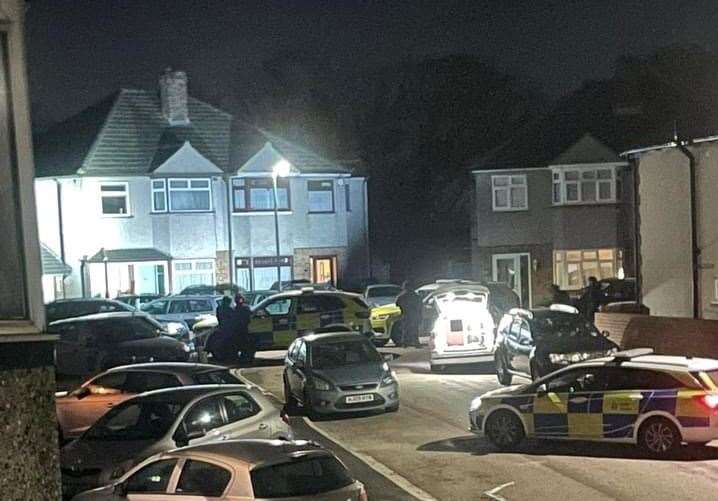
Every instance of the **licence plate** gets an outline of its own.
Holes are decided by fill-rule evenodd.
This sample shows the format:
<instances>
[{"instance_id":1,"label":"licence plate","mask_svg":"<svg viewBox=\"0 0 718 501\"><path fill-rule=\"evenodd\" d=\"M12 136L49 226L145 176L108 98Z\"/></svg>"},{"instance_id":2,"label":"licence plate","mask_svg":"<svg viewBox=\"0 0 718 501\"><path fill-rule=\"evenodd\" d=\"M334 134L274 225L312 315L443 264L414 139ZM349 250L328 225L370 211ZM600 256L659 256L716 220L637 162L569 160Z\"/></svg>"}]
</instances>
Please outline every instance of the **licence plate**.
<instances>
[{"instance_id":1,"label":"licence plate","mask_svg":"<svg viewBox=\"0 0 718 501\"><path fill-rule=\"evenodd\" d=\"M374 400L374 395L372 394L366 394L362 395L359 395L347 396L345 401L348 404L365 402L369 402Z\"/></svg>"}]
</instances>

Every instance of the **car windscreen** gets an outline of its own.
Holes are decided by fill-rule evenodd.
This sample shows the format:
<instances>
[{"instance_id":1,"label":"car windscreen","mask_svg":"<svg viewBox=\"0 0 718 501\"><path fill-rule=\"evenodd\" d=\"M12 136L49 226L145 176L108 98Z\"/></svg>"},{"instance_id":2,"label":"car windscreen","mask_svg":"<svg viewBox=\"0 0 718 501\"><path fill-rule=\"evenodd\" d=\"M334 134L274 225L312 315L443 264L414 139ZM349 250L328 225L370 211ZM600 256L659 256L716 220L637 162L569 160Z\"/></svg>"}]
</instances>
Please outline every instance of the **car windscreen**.
<instances>
[{"instance_id":1,"label":"car windscreen","mask_svg":"<svg viewBox=\"0 0 718 501\"><path fill-rule=\"evenodd\" d=\"M401 292L401 288L394 286L383 286L381 287L373 287L369 289L367 293L367 297L371 298L384 297L397 297Z\"/></svg>"},{"instance_id":2,"label":"car windscreen","mask_svg":"<svg viewBox=\"0 0 718 501\"><path fill-rule=\"evenodd\" d=\"M197 373L192 377L197 384L244 384L241 380L235 376L227 369L220 369Z\"/></svg>"},{"instance_id":3,"label":"car windscreen","mask_svg":"<svg viewBox=\"0 0 718 501\"><path fill-rule=\"evenodd\" d=\"M561 339L587 337L600 337L600 334L592 323L579 315L555 313L550 315L535 317L532 322L532 327L534 338L550 338Z\"/></svg>"},{"instance_id":4,"label":"car windscreen","mask_svg":"<svg viewBox=\"0 0 718 501\"><path fill-rule=\"evenodd\" d=\"M285 498L303 496L313 496L347 487L352 484L353 480L345 468L336 458L329 456L303 458L298 460L257 468L251 472L252 485L255 498Z\"/></svg>"},{"instance_id":5,"label":"car windscreen","mask_svg":"<svg viewBox=\"0 0 718 501\"><path fill-rule=\"evenodd\" d=\"M311 346L311 364L314 369L328 369L356 365L361 365L367 363L381 362L382 358L372 344L363 339L352 340L314 343Z\"/></svg>"},{"instance_id":6,"label":"car windscreen","mask_svg":"<svg viewBox=\"0 0 718 501\"><path fill-rule=\"evenodd\" d=\"M184 406L183 403L172 401L153 401L142 400L134 402L129 402L112 409L105 415L83 435L83 439L94 440L130 441L135 440L154 440L163 437L170 429Z\"/></svg>"}]
</instances>

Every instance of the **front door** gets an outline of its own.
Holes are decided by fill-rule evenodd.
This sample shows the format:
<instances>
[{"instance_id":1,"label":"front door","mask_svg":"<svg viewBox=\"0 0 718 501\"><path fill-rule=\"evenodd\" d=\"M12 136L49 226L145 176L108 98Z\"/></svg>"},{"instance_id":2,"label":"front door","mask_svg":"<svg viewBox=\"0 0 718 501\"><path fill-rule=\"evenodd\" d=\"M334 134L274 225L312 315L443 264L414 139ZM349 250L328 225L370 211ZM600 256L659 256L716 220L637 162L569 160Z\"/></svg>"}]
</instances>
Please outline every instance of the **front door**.
<instances>
[{"instance_id":1,"label":"front door","mask_svg":"<svg viewBox=\"0 0 718 501\"><path fill-rule=\"evenodd\" d=\"M504 283L513 290L521 300L521 306L524 308L532 308L530 265L530 254L526 253L518 253L514 254L496 254L492 256L493 281L497 282Z\"/></svg>"},{"instance_id":2,"label":"front door","mask_svg":"<svg viewBox=\"0 0 718 501\"><path fill-rule=\"evenodd\" d=\"M319 284L329 283L336 286L336 256L323 256L319 257L311 257L312 267L312 282Z\"/></svg>"}]
</instances>

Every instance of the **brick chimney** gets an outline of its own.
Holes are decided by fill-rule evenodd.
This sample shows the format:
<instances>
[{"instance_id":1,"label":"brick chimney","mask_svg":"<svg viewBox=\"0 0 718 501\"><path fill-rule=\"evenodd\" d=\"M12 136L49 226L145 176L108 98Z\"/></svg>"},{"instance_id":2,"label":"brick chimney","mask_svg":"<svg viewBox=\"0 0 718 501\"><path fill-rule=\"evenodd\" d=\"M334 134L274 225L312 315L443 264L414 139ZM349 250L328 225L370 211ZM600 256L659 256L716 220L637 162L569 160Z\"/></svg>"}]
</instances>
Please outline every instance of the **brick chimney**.
<instances>
[{"instance_id":1,"label":"brick chimney","mask_svg":"<svg viewBox=\"0 0 718 501\"><path fill-rule=\"evenodd\" d=\"M189 119L187 89L187 76L185 72L181 71L174 71L170 68L167 68L159 79L160 96L163 115L172 126L189 124Z\"/></svg>"}]
</instances>

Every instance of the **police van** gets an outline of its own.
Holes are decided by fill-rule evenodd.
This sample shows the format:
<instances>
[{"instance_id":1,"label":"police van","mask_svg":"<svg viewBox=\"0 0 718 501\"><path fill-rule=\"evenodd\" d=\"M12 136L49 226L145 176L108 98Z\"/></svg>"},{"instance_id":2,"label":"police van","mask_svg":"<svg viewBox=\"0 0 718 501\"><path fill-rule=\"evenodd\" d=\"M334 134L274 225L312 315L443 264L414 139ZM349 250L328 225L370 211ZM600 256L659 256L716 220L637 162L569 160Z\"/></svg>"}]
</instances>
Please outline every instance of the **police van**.
<instances>
[{"instance_id":1,"label":"police van","mask_svg":"<svg viewBox=\"0 0 718 501\"><path fill-rule=\"evenodd\" d=\"M514 448L526 437L549 439L606 441L637 444L652 455L661 456L672 452L684 442L704 444L718 438L718 360L699 358L654 355L651 349L638 349L616 353L612 356L575 364L550 374L529 384L498 389L475 398L471 403L469 415L471 432L485 435L492 444L502 449Z\"/></svg>"}]
</instances>

